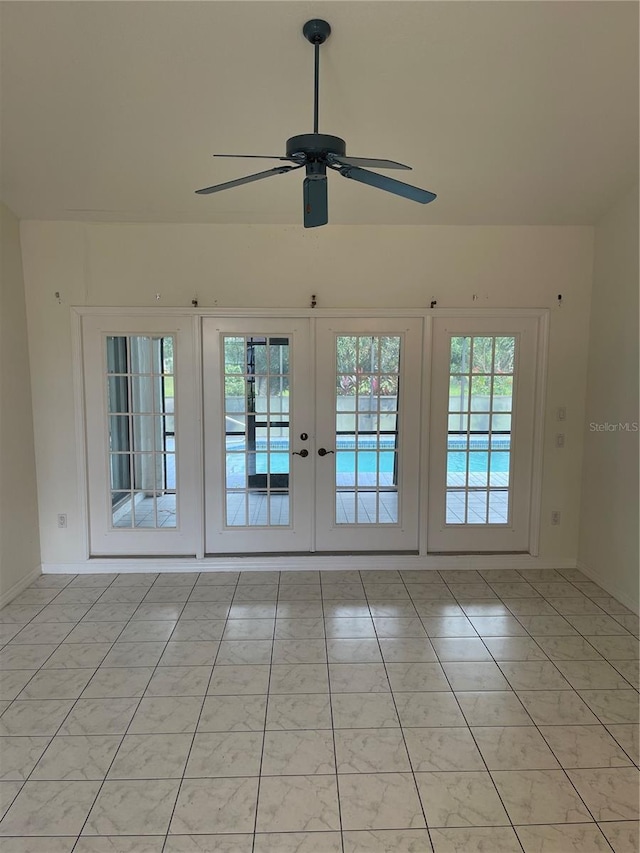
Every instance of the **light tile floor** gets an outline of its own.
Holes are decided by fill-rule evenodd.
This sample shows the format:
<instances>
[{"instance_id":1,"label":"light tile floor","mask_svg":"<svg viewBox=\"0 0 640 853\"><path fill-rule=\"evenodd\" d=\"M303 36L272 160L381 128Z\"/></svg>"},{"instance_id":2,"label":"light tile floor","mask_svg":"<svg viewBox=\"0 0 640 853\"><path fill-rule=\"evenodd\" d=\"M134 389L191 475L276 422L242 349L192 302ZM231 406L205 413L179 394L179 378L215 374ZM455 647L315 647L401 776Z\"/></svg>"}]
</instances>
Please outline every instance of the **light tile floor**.
<instances>
[{"instance_id":1,"label":"light tile floor","mask_svg":"<svg viewBox=\"0 0 640 853\"><path fill-rule=\"evenodd\" d=\"M550 853L637 852L638 844L638 618L577 571L388 571L371 571L82 575L44 575L0 613L0 848L5 853L427 853Z\"/></svg>"}]
</instances>

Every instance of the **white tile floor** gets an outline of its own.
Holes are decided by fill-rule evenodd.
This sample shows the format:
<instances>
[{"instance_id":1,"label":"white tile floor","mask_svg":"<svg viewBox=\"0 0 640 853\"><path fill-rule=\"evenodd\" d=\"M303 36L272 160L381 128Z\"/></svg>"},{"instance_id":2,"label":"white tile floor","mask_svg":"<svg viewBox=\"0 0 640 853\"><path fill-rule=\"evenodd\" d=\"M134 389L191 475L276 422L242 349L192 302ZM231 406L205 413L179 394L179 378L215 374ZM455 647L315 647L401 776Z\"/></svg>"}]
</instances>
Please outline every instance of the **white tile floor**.
<instances>
[{"instance_id":1,"label":"white tile floor","mask_svg":"<svg viewBox=\"0 0 640 853\"><path fill-rule=\"evenodd\" d=\"M637 853L638 841L638 618L577 571L392 571L44 576L0 612L0 848L6 853L428 853L591 853Z\"/></svg>"}]
</instances>

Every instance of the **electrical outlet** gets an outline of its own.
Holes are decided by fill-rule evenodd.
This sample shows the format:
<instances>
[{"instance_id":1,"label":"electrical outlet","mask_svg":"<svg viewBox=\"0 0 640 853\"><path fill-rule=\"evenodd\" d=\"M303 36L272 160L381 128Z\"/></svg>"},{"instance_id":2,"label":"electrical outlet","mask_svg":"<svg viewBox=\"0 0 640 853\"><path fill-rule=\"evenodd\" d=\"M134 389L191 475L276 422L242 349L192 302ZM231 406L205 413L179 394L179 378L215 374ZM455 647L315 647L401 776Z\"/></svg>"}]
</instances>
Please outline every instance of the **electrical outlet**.
<instances>
[{"instance_id":1,"label":"electrical outlet","mask_svg":"<svg viewBox=\"0 0 640 853\"><path fill-rule=\"evenodd\" d=\"M551 524L554 525L560 525L561 521L561 515L560 511L555 510L551 512Z\"/></svg>"},{"instance_id":2,"label":"electrical outlet","mask_svg":"<svg viewBox=\"0 0 640 853\"><path fill-rule=\"evenodd\" d=\"M557 408L556 413L556 420L559 421L565 421L566 419L566 407L562 406Z\"/></svg>"},{"instance_id":3,"label":"electrical outlet","mask_svg":"<svg viewBox=\"0 0 640 853\"><path fill-rule=\"evenodd\" d=\"M62 529L63 528L67 528L67 515L63 513L57 515L57 527Z\"/></svg>"},{"instance_id":4,"label":"electrical outlet","mask_svg":"<svg viewBox=\"0 0 640 853\"><path fill-rule=\"evenodd\" d=\"M556 447L561 449L564 448L565 444L565 435L562 433L558 433L557 435L556 433L555 441Z\"/></svg>"}]
</instances>

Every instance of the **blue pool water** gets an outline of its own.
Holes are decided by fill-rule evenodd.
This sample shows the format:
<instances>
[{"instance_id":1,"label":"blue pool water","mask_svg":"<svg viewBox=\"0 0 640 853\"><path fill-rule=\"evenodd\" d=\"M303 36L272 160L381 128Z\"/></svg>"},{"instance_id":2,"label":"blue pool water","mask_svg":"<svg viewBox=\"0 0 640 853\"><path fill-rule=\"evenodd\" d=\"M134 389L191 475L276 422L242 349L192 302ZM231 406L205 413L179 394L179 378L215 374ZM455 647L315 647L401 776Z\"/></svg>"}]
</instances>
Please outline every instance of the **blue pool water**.
<instances>
[{"instance_id":1,"label":"blue pool water","mask_svg":"<svg viewBox=\"0 0 640 853\"><path fill-rule=\"evenodd\" d=\"M393 474L394 458L393 444L380 442L381 452L360 449L358 453L358 470L362 473L375 473L377 469L382 473ZM339 442L336 457L337 473L355 473L356 459L353 442L341 449ZM274 442L272 446L271 461L271 473L289 473L289 457L287 445ZM466 469L466 451L454 450L448 452L447 469L449 473L463 473ZM478 473L487 471L489 462L488 453L480 450L481 444L476 451L470 454L469 471ZM500 448L500 452L493 452L491 460L491 472L508 472L510 455L507 449ZM244 473L245 453L227 455L227 469L229 473ZM256 455L256 473L267 473L268 454L259 452ZM244 446L238 446L237 450L244 450Z\"/></svg>"}]
</instances>

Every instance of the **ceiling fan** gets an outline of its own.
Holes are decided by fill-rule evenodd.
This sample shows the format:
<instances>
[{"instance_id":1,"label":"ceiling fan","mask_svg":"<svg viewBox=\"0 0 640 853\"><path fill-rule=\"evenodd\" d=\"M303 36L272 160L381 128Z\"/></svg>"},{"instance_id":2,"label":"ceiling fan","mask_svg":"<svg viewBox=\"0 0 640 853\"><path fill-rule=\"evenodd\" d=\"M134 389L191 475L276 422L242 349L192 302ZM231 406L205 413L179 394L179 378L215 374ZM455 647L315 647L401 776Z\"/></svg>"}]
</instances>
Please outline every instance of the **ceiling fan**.
<instances>
[{"instance_id":1,"label":"ceiling fan","mask_svg":"<svg viewBox=\"0 0 640 853\"><path fill-rule=\"evenodd\" d=\"M392 160L346 156L346 142L340 137L318 133L319 53L320 45L324 43L331 33L331 27L325 20L313 19L306 22L303 28L303 35L314 47L314 132L291 137L286 141L286 156L217 154L216 157L239 157L257 159L272 159L291 162L295 165L283 165L234 180L197 190L197 194L206 195L305 167L306 173L303 192L304 228L324 226L328 221L327 186L327 168L336 171L343 176L425 205L437 198L434 193L371 171L366 168L411 170L411 167Z\"/></svg>"}]
</instances>

